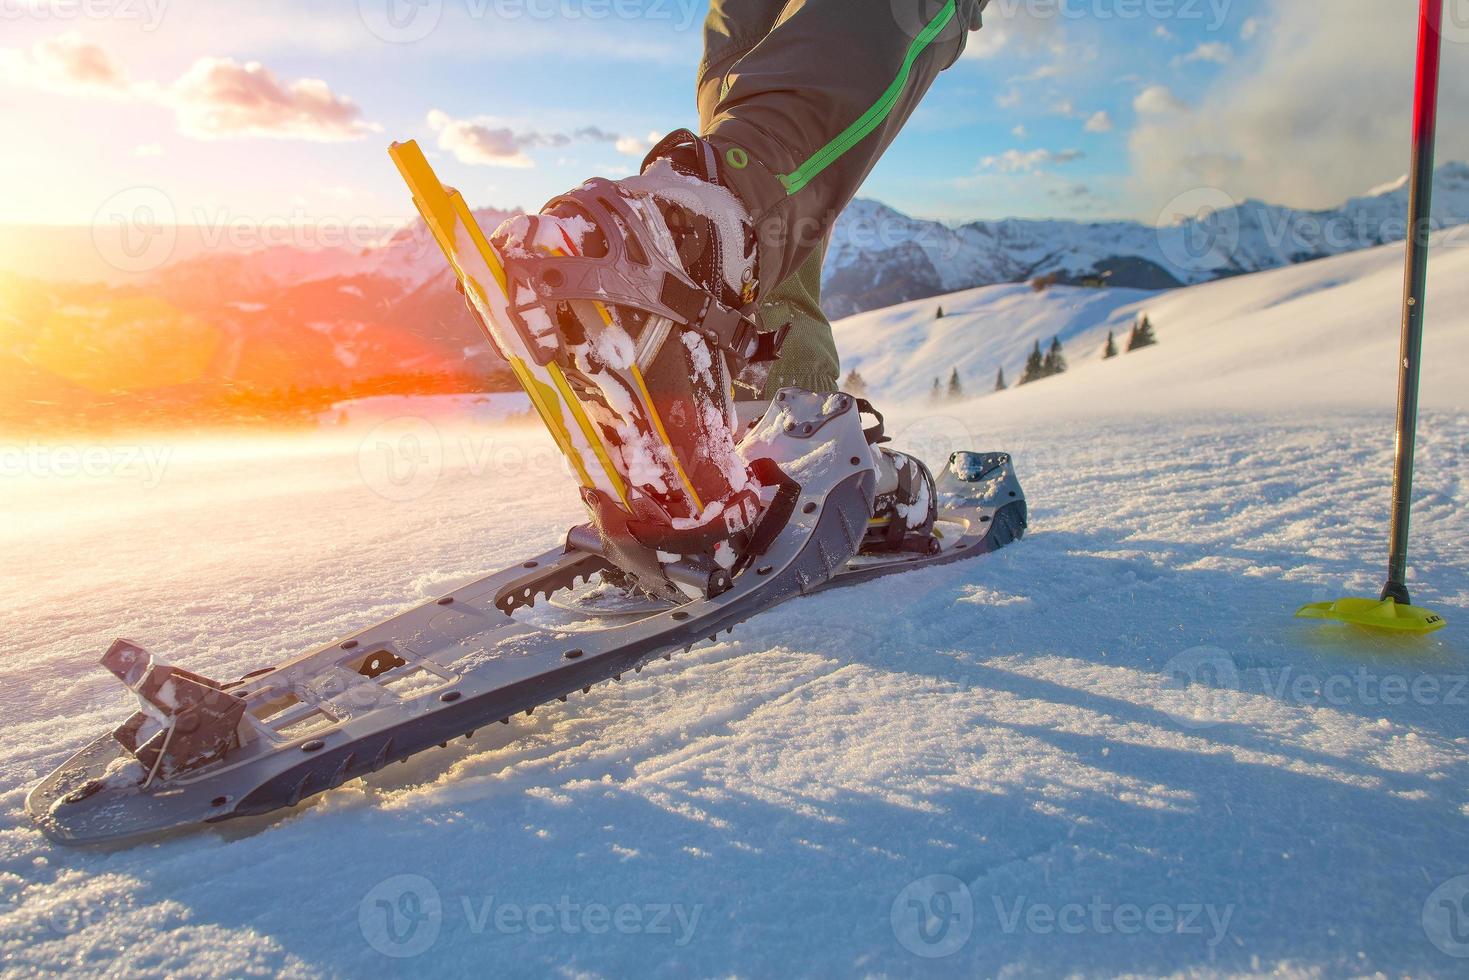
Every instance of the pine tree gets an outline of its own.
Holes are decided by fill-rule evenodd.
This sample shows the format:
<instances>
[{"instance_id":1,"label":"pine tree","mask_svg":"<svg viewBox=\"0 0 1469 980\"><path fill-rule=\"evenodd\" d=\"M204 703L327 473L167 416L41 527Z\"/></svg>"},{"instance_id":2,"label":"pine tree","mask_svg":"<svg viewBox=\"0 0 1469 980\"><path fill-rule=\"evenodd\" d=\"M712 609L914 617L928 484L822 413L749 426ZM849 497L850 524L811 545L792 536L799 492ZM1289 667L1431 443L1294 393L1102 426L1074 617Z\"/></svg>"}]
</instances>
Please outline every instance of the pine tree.
<instances>
[{"instance_id":1,"label":"pine tree","mask_svg":"<svg viewBox=\"0 0 1469 980\"><path fill-rule=\"evenodd\" d=\"M1067 369L1067 363L1062 350L1062 346L1058 337L1054 337L1052 344L1043 359L1043 375L1048 377L1064 373Z\"/></svg>"},{"instance_id":2,"label":"pine tree","mask_svg":"<svg viewBox=\"0 0 1469 980\"><path fill-rule=\"evenodd\" d=\"M844 381L842 386L843 390L852 395L858 397L865 397L867 393L867 386L865 381L857 370L853 369L848 375Z\"/></svg>"},{"instance_id":3,"label":"pine tree","mask_svg":"<svg viewBox=\"0 0 1469 980\"><path fill-rule=\"evenodd\" d=\"M1044 377L1043 357L1040 348L1039 341L1037 340L1031 353L1027 358L1026 365L1019 384L1024 385L1038 380Z\"/></svg>"},{"instance_id":4,"label":"pine tree","mask_svg":"<svg viewBox=\"0 0 1469 980\"><path fill-rule=\"evenodd\" d=\"M943 390L939 377L934 377L932 387L930 393L930 401L934 403L939 403L943 397Z\"/></svg>"},{"instance_id":5,"label":"pine tree","mask_svg":"<svg viewBox=\"0 0 1469 980\"><path fill-rule=\"evenodd\" d=\"M1129 352L1158 344L1158 342L1149 318L1145 314L1134 328L1127 348Z\"/></svg>"},{"instance_id":6,"label":"pine tree","mask_svg":"<svg viewBox=\"0 0 1469 980\"><path fill-rule=\"evenodd\" d=\"M941 319L945 317L945 312L942 306L939 306L937 310L936 319Z\"/></svg>"},{"instance_id":7,"label":"pine tree","mask_svg":"<svg viewBox=\"0 0 1469 980\"><path fill-rule=\"evenodd\" d=\"M996 381L994 391L1003 391L1007 389L1008 385L1006 384L1003 367L1000 367L997 372Z\"/></svg>"},{"instance_id":8,"label":"pine tree","mask_svg":"<svg viewBox=\"0 0 1469 980\"><path fill-rule=\"evenodd\" d=\"M1118 349L1117 349L1113 332L1109 330L1106 344L1103 355L1104 359L1110 359L1118 356Z\"/></svg>"},{"instance_id":9,"label":"pine tree","mask_svg":"<svg viewBox=\"0 0 1469 980\"><path fill-rule=\"evenodd\" d=\"M949 400L953 401L962 399L964 395L961 380L956 366L952 371L949 379L947 393Z\"/></svg>"}]
</instances>

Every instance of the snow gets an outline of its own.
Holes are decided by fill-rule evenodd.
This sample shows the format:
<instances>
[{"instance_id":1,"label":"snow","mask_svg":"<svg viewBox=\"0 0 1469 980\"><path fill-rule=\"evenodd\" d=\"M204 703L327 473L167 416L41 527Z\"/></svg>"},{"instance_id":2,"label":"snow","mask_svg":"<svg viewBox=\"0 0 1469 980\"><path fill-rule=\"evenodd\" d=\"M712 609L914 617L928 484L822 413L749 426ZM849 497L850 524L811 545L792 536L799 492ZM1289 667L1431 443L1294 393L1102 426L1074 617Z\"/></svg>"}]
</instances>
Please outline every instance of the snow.
<instances>
[{"instance_id":1,"label":"snow","mask_svg":"<svg viewBox=\"0 0 1469 980\"><path fill-rule=\"evenodd\" d=\"M945 384L956 366L968 395L989 394L1000 367L1013 387L1036 340L1044 349L1058 336L1071 368L1063 383L1050 380L984 400L984 417L1025 418L1091 413L1230 409L1242 411L1394 406L1403 272L1403 246L1389 245L1309 263L1165 292L1056 286L1040 294L1023 284L988 286L850 317L834 325L844 370L857 369L879 403L925 401L936 378ZM1469 250L1459 246L1469 232L1468 226L1435 235L1430 270L1422 399L1425 405L1458 409L1467 405L1464 367L1469 358ZM1101 354L1109 330L1123 352L1132 323L1143 313L1151 319L1160 345L1103 362Z\"/></svg>"},{"instance_id":2,"label":"snow","mask_svg":"<svg viewBox=\"0 0 1469 980\"><path fill-rule=\"evenodd\" d=\"M1390 461L1397 259L1391 248L1156 296L986 290L944 298L945 321L900 309L839 324L841 342L879 393L898 447L933 458L959 448L1010 450L1032 502L1032 531L1023 542L978 560L795 600L691 652L323 795L290 811L104 852L49 845L22 813L24 792L66 756L128 715L129 694L95 663L115 635L127 636L187 669L223 680L365 625L556 544L583 512L549 439L538 430L393 409L381 423L279 439L146 445L107 457L160 460L157 473L40 466L7 476L0 682L8 736L0 747L0 953L7 973L351 976L498 973L514 976L1310 975L1451 975L1463 969L1441 910L1468 871L1469 597L1467 252L1445 248L1435 257L1412 556L1414 598L1447 615L1449 628L1426 639L1387 638L1291 619L1298 604L1379 588ZM1072 372L1018 391L934 407L922 403L930 378L959 358L972 390L1005 352L1008 375L1035 335L1064 331ZM1105 363L1084 352L1144 304L1158 328L1159 346Z\"/></svg>"}]
</instances>

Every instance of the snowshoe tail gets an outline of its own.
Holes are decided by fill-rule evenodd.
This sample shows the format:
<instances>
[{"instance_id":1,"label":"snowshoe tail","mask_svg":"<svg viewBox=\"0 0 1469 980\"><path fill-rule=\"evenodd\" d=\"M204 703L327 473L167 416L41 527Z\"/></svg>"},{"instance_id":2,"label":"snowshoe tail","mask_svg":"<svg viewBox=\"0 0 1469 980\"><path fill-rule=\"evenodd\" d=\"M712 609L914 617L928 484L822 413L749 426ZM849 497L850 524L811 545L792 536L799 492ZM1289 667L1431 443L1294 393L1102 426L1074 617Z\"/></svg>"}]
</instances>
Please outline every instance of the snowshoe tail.
<instances>
[{"instance_id":1,"label":"snowshoe tail","mask_svg":"<svg viewBox=\"0 0 1469 980\"><path fill-rule=\"evenodd\" d=\"M853 398L786 389L740 445L776 489L748 546L731 568L682 568L674 574L702 586L687 602L661 604L633 617L574 620L538 602L596 576L623 573L602 550L603 537L588 528L573 529L566 544L294 659L223 684L168 666L127 640L113 644L103 661L139 698L140 711L122 727L93 741L34 788L25 800L28 813L50 838L72 844L112 842L149 836L177 828L278 810L425 750L570 696L718 634L788 598L820 590L857 553L873 504L877 476Z\"/></svg>"}]
</instances>

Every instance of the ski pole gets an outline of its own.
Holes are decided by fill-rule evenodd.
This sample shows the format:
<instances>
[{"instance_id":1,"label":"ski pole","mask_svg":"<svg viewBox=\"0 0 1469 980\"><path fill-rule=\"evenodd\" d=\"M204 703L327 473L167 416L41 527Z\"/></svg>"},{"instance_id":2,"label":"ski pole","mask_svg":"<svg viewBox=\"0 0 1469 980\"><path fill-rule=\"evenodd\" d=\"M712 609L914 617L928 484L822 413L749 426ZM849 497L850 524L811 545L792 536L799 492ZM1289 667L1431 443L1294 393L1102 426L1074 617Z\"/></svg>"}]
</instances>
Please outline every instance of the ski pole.
<instances>
[{"instance_id":1,"label":"ski pole","mask_svg":"<svg viewBox=\"0 0 1469 980\"><path fill-rule=\"evenodd\" d=\"M1406 584L1406 572L1418 406L1424 308L1430 240L1430 225L1439 79L1443 0L1421 0L1410 192L1410 223L1406 245L1406 272L1399 366L1399 387L1388 577L1381 596L1409 606L1410 599Z\"/></svg>"}]
</instances>

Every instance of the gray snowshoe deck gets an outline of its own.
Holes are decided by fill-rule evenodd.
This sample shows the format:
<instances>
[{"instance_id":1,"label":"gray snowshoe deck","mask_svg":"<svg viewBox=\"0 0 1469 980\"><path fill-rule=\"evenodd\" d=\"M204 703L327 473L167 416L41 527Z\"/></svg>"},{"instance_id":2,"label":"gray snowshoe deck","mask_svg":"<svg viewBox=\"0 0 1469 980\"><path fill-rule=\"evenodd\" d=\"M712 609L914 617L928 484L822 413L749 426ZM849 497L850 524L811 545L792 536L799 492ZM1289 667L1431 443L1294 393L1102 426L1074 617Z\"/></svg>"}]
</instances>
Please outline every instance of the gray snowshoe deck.
<instances>
[{"instance_id":1,"label":"gray snowshoe deck","mask_svg":"<svg viewBox=\"0 0 1469 980\"><path fill-rule=\"evenodd\" d=\"M604 557L569 546L540 555L290 661L221 685L154 660L141 647L119 640L103 660L137 695L144 709L117 730L91 742L32 790L26 811L50 838L68 844L115 842L284 808L429 748L611 679L726 630L785 599L898 571L983 554L1019 537L1025 527L1025 505L1007 458L996 453L967 480L956 473L946 492L969 495L951 512L959 536L935 555L902 555L885 562L852 561L873 505L875 471L852 399L795 393L776 406L756 430L766 442L753 448L783 467L800 488L785 529L718 594L587 624L539 625L526 615L534 604L612 568Z\"/></svg>"}]
</instances>

